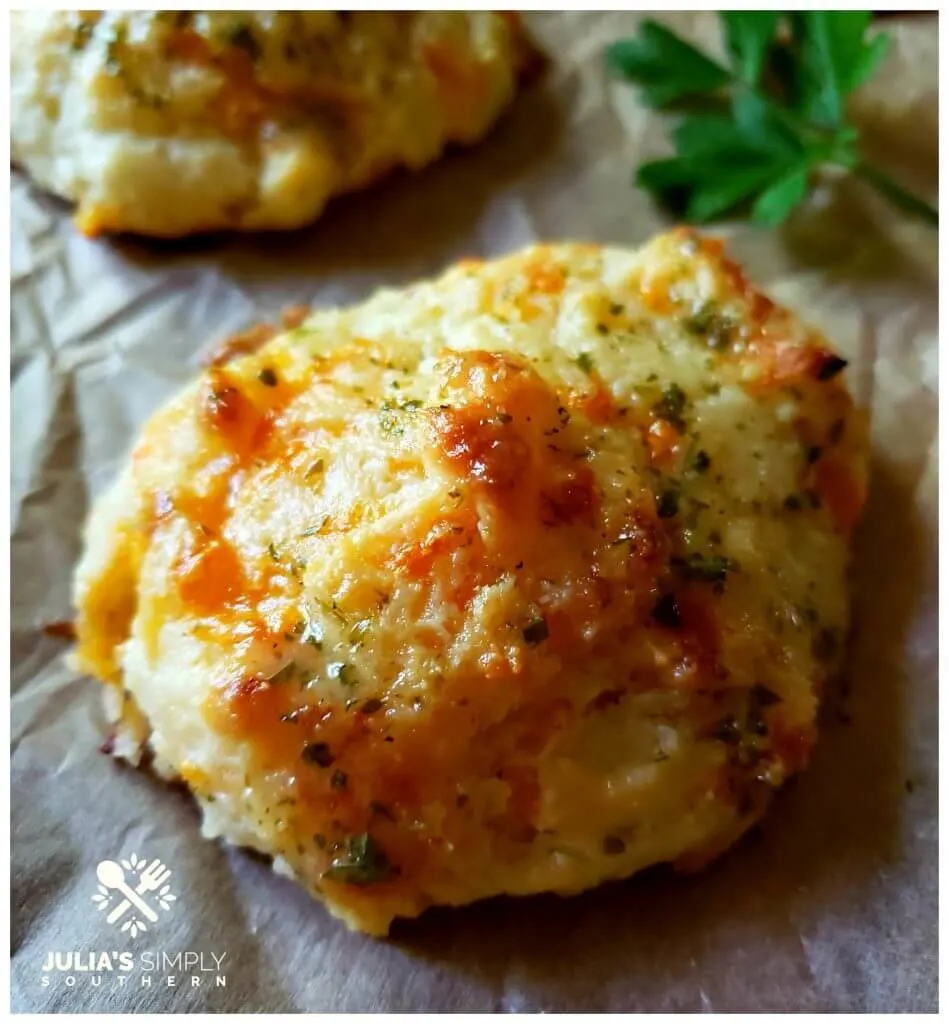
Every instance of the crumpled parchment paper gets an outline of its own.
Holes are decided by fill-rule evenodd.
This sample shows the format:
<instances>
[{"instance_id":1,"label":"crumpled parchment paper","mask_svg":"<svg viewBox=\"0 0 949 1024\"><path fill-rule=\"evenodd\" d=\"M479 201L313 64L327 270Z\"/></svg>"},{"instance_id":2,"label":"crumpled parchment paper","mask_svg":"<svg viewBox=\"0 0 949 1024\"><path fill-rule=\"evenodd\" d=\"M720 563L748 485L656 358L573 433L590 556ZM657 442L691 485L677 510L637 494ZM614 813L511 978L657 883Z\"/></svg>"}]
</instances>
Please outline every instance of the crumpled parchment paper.
<instances>
[{"instance_id":1,"label":"crumpled parchment paper","mask_svg":"<svg viewBox=\"0 0 949 1024\"><path fill-rule=\"evenodd\" d=\"M12 205L12 1007L32 1011L492 1011L850 1011L935 1010L937 1002L937 233L894 214L858 183L827 186L783 231L729 228L730 248L756 281L825 331L852 361L848 379L873 419L872 488L857 545L853 640L846 680L827 697L822 736L810 769L779 798L761 829L702 875L681 878L661 869L575 898L499 899L398 924L387 943L352 934L261 859L199 839L197 813L186 794L114 762L97 751L105 730L97 686L63 666L65 643L42 628L70 616L68 583L88 505L113 475L143 419L193 374L211 343L289 303L338 304L360 299L376 287L435 273L457 257L498 255L534 239L573 238L636 246L667 221L629 181L636 161L667 148L665 126L638 107L632 89L606 80L600 55L606 42L632 32L639 14L557 13L528 18L552 63L483 145L336 203L318 224L298 234L166 244L84 239L73 230L65 207L14 178ZM937 26L935 16L893 25L899 44L858 107L872 147L908 184L933 196L937 171ZM95 904L97 863L133 854L168 865L173 907L134 939ZM699 39L718 40L714 16L679 14L666 19ZM113 970L44 969L49 956L100 957L106 951ZM161 956L203 952L205 971Z\"/></svg>"}]
</instances>

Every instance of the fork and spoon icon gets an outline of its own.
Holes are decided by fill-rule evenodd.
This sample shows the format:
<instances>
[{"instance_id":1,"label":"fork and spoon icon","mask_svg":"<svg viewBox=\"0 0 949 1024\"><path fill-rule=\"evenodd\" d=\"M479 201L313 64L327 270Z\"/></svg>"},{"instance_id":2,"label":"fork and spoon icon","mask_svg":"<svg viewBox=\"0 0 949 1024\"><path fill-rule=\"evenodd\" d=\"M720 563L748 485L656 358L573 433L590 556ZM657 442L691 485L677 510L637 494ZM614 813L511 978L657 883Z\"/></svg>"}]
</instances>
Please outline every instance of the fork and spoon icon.
<instances>
[{"instance_id":1,"label":"fork and spoon icon","mask_svg":"<svg viewBox=\"0 0 949 1024\"><path fill-rule=\"evenodd\" d=\"M125 897L110 913L106 919L108 923L113 923L121 917L133 906L152 922L157 922L158 916L141 897L145 893L157 890L170 877L171 872L157 859L140 871L138 884L134 890L126 882L124 870L120 864L110 860L101 861L97 867L97 879L106 888L117 890Z\"/></svg>"}]
</instances>

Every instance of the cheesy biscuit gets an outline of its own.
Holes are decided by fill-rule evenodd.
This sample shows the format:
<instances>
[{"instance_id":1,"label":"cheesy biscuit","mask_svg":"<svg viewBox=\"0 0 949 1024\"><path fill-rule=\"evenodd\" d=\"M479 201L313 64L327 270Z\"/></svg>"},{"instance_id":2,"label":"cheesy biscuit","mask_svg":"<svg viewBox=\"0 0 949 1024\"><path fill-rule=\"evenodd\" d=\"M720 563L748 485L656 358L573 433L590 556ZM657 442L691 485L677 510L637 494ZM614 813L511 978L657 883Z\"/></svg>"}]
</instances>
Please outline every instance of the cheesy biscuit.
<instances>
[{"instance_id":1,"label":"cheesy biscuit","mask_svg":"<svg viewBox=\"0 0 949 1024\"><path fill-rule=\"evenodd\" d=\"M12 13L11 156L43 187L77 204L76 223L85 234L122 231L170 238L220 229L292 229L316 219L332 196L363 188L396 167L420 168L436 159L449 143L471 144L481 139L514 97L520 75L534 55L515 16L491 12L101 12L21 11Z\"/></svg>"},{"instance_id":2,"label":"cheesy biscuit","mask_svg":"<svg viewBox=\"0 0 949 1024\"><path fill-rule=\"evenodd\" d=\"M635 251L576 244L540 245L490 263L465 262L434 281L382 292L353 309L318 312L249 353L210 368L150 420L119 478L92 512L75 586L80 665L105 683L119 754L134 760L148 746L161 773L187 782L204 812L204 833L265 852L352 926L381 935L394 918L502 893L575 892L662 861L696 867L724 849L760 816L774 790L807 762L822 685L838 664L847 623L847 549L865 492L865 437L841 374L846 363L816 334L754 289L716 242L678 231Z\"/></svg>"}]
</instances>

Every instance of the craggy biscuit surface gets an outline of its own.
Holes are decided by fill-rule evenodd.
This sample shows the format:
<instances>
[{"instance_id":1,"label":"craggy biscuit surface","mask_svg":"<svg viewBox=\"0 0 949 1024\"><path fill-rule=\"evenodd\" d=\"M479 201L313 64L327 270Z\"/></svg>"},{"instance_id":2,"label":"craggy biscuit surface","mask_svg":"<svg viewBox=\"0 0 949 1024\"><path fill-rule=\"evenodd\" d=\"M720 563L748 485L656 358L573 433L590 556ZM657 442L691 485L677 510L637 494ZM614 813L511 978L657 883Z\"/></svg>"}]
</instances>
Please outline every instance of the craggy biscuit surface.
<instances>
[{"instance_id":1,"label":"craggy biscuit surface","mask_svg":"<svg viewBox=\"0 0 949 1024\"><path fill-rule=\"evenodd\" d=\"M449 143L472 143L482 138L514 96L520 75L534 55L515 16L492 12L124 12L18 11L11 14L11 156L41 185L77 204L76 223L85 233L124 232L173 237L220 229L277 229L298 227L315 219L332 196L364 187L397 166L419 168L435 160Z\"/></svg>"},{"instance_id":2,"label":"craggy biscuit surface","mask_svg":"<svg viewBox=\"0 0 949 1024\"><path fill-rule=\"evenodd\" d=\"M147 743L161 772L186 781L204 811L204 833L264 851L353 927L384 934L393 918L501 893L575 892L661 861L697 867L731 844L762 812L775 788L807 762L821 687L838 662L847 623L846 574L849 540L865 491L864 429L841 377L844 362L813 332L751 287L717 242L675 231L634 252L579 244L536 246L490 263L465 262L436 280L380 293L352 309L318 312L251 352L211 367L148 422L119 479L93 510L76 582L80 663L106 683L120 754L134 759Z\"/></svg>"}]
</instances>

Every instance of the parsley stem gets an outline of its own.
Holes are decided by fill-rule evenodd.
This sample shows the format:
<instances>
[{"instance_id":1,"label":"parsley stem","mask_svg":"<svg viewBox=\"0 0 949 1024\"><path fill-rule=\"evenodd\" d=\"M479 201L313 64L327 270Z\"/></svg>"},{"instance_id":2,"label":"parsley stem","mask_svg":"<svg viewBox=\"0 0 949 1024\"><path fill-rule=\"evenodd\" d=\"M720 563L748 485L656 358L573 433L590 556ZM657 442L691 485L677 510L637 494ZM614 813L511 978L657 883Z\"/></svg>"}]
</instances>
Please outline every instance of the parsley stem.
<instances>
[{"instance_id":1,"label":"parsley stem","mask_svg":"<svg viewBox=\"0 0 949 1024\"><path fill-rule=\"evenodd\" d=\"M855 173L871 184L892 203L903 210L919 217L934 227L938 227L938 210L903 188L885 173L866 163L860 163L854 169Z\"/></svg>"}]
</instances>

